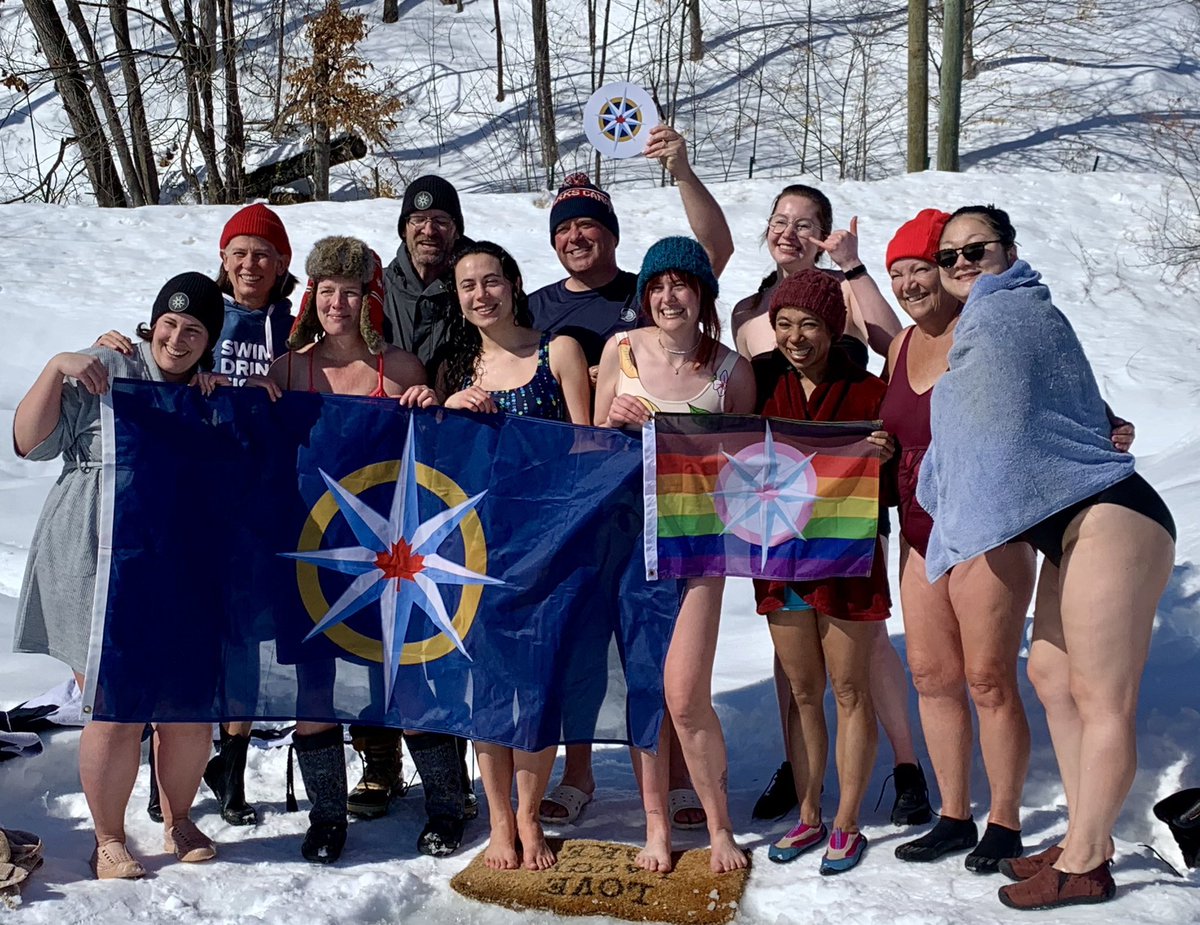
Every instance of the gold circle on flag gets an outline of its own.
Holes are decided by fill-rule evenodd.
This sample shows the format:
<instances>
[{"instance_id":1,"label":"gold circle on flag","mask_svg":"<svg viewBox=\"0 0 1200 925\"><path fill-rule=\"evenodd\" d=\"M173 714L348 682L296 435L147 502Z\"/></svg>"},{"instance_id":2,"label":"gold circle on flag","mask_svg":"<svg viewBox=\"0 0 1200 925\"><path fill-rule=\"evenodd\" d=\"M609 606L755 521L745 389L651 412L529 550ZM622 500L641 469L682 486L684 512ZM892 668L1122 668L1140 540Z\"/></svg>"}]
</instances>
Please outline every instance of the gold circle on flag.
<instances>
[{"instance_id":1,"label":"gold circle on flag","mask_svg":"<svg viewBox=\"0 0 1200 925\"><path fill-rule=\"evenodd\" d=\"M327 490L311 509L302 529L297 546L297 552L318 551L325 533L339 509L331 492ZM360 658L379 663L383 661L382 642L355 631L343 622L322 631L324 635L342 649ZM315 565L298 560L296 567L299 592L307 612L315 625L328 613L330 606L320 586L319 571ZM395 460L370 464L345 476L338 484L356 496L369 489L387 483L394 483L399 475L400 461ZM458 527L463 539L465 566L479 574L486 574L487 554L483 529L476 511L470 510ZM414 665L436 660L455 650L454 641L440 631L420 641L404 643L400 659L400 665ZM447 476L421 463L416 463L416 483L433 493L449 508L466 501L468 497L458 484ZM464 640L475 618L482 591L481 585L463 585L458 607L452 617L452 625Z\"/></svg>"}]
</instances>

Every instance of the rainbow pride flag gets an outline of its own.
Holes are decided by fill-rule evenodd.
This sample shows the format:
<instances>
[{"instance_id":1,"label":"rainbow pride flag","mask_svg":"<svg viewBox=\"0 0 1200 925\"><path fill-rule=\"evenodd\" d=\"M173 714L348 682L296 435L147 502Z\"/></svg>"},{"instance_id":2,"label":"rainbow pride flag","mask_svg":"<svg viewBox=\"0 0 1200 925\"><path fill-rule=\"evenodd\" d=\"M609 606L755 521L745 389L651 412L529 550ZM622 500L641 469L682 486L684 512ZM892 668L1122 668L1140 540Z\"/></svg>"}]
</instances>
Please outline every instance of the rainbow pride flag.
<instances>
[{"instance_id":1,"label":"rainbow pride flag","mask_svg":"<svg viewBox=\"0 0 1200 925\"><path fill-rule=\"evenodd\" d=\"M646 574L648 579L714 576L735 576L802 580L869 575L878 533L880 451L865 439L880 422L820 423L737 415L659 414L645 425L643 433Z\"/></svg>"}]
</instances>

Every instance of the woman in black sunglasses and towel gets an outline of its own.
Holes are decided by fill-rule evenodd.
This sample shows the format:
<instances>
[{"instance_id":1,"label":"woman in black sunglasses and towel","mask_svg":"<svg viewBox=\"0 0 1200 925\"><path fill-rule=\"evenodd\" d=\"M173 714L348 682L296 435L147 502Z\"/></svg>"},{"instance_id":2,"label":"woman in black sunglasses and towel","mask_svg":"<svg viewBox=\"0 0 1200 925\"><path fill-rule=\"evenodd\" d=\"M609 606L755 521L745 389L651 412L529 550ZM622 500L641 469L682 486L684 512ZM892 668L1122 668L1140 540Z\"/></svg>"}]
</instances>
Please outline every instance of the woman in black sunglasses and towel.
<instances>
[{"instance_id":1,"label":"woman in black sunglasses and towel","mask_svg":"<svg viewBox=\"0 0 1200 925\"><path fill-rule=\"evenodd\" d=\"M1000 889L1000 901L1013 908L1037 909L1110 900L1117 891L1109 870L1113 849L1111 832L1136 772L1135 710L1156 608L1174 565L1175 526L1161 498L1134 470L1133 458L1112 445L1112 419L1078 339L1036 272L1016 255L1015 232L1006 213L990 205L960 208L943 228L936 257L942 288L964 303L945 371L930 399L931 442L921 467L916 498L934 519L925 562L931 583L966 561L1021 540L1045 554L1038 585L1028 673L1044 706L1068 805L1068 828L1061 842L1038 855L1001 862L1000 870L1017 882Z\"/></svg>"}]
</instances>

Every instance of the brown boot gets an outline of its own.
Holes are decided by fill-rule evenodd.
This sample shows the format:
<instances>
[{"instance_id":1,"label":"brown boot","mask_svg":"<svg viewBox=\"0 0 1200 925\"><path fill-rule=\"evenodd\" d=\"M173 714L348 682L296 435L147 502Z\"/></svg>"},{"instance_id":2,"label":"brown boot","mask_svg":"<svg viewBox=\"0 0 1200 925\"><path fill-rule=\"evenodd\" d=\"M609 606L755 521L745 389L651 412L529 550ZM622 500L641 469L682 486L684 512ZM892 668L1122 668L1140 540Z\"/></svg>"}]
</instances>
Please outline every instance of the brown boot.
<instances>
[{"instance_id":1,"label":"brown boot","mask_svg":"<svg viewBox=\"0 0 1200 925\"><path fill-rule=\"evenodd\" d=\"M1116 887L1109 870L1110 862L1106 861L1092 870L1079 874L1066 873L1049 866L1044 867L1039 873L1026 880L1000 888L998 895L1001 902L1010 908L1026 910L1044 910L1068 905L1101 903L1113 899L1116 894Z\"/></svg>"},{"instance_id":2,"label":"brown boot","mask_svg":"<svg viewBox=\"0 0 1200 925\"><path fill-rule=\"evenodd\" d=\"M1062 848L1056 845L1031 856L1001 859L997 869L1008 878L1015 881L1023 881L1029 879L1037 874L1044 868L1057 862L1062 853Z\"/></svg>"}]
</instances>

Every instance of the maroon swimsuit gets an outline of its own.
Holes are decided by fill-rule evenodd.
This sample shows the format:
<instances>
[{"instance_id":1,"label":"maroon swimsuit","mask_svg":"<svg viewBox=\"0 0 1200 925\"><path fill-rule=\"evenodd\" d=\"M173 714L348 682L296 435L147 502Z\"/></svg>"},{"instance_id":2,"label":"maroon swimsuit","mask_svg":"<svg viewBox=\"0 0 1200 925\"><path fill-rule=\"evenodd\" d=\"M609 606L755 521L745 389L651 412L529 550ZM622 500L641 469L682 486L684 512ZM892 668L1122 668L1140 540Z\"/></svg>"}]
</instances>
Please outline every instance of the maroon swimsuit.
<instances>
[{"instance_id":1,"label":"maroon swimsuit","mask_svg":"<svg viewBox=\"0 0 1200 925\"><path fill-rule=\"evenodd\" d=\"M907 357L912 328L905 334L881 409L884 429L896 439L897 454L895 459L900 530L903 537L920 555L925 556L933 524L932 518L915 500L920 466L931 441L930 406L932 387L919 394L913 391L908 378Z\"/></svg>"}]
</instances>

